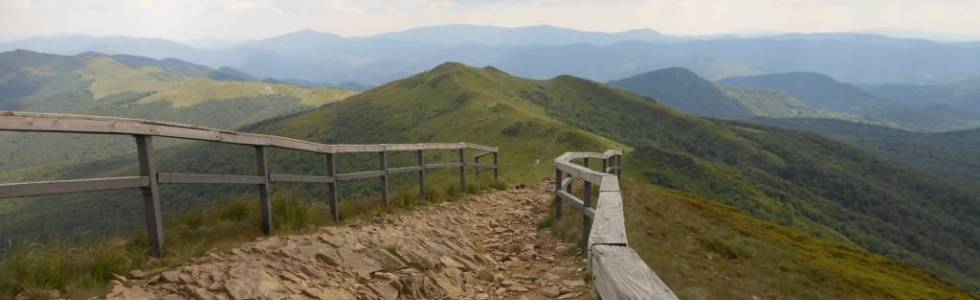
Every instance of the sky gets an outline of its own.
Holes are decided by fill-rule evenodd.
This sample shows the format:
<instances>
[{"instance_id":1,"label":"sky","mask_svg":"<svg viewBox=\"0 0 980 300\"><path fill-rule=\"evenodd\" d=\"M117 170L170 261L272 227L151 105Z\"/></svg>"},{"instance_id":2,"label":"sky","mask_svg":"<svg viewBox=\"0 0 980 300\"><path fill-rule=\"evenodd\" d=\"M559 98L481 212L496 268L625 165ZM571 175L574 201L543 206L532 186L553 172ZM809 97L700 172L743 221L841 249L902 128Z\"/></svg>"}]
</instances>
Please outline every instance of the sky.
<instances>
[{"instance_id":1,"label":"sky","mask_svg":"<svg viewBox=\"0 0 980 300\"><path fill-rule=\"evenodd\" d=\"M544 24L590 31L612 32L644 28L677 35L694 35L728 33L821 32L861 31L934 38L980 40L980 0L645 0L388 0L322 0L318 1L278 0L103 0L77 1L54 0L0 0L0 38L7 39L63 34L83 34L99 36L128 36L165 38L179 41L210 40L234 41L262 38L308 28L348 36L363 36L423 26L446 24L475 24L513 27Z\"/></svg>"}]
</instances>

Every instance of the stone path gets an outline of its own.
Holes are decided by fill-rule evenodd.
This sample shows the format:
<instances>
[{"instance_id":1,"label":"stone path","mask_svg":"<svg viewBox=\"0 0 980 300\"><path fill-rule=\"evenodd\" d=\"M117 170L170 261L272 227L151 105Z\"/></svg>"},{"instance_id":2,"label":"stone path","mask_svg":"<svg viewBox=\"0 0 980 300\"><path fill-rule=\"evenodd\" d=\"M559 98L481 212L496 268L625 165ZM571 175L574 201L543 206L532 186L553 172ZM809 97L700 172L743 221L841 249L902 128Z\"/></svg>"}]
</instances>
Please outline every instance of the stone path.
<instances>
[{"instance_id":1,"label":"stone path","mask_svg":"<svg viewBox=\"0 0 980 300\"><path fill-rule=\"evenodd\" d=\"M548 231L536 229L536 223L543 217L552 198L547 182L525 189L502 191L472 196L463 201L444 203L384 217L371 223L321 228L316 234L264 238L229 251L211 254L197 260L195 264L161 272L135 272L131 278L114 281L108 299L592 299L591 285L585 281L586 273L583 257L569 243L559 242Z\"/></svg>"}]
</instances>

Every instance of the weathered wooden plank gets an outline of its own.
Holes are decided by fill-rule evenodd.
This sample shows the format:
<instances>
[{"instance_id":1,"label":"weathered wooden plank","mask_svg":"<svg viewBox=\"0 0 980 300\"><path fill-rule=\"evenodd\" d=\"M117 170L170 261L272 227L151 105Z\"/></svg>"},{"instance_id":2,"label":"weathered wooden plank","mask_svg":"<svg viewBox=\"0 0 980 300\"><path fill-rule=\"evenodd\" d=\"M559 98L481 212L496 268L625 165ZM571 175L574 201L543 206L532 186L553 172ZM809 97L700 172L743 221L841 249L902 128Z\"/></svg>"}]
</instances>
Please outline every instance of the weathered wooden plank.
<instances>
[{"instance_id":1,"label":"weathered wooden plank","mask_svg":"<svg viewBox=\"0 0 980 300\"><path fill-rule=\"evenodd\" d=\"M463 143L465 148L475 150L487 152L499 152L499 148L498 147L482 145L469 143Z\"/></svg>"},{"instance_id":2,"label":"weathered wooden plank","mask_svg":"<svg viewBox=\"0 0 980 300\"><path fill-rule=\"evenodd\" d=\"M589 235L591 234L592 222L593 217L587 214L588 210L584 208L583 212L582 227L582 235L580 241L580 245L583 249L587 249L588 244L589 240ZM592 204L592 183L585 180L583 190L583 204L585 208L591 208ZM586 159L585 166L587 166L587 161Z\"/></svg>"},{"instance_id":3,"label":"weathered wooden plank","mask_svg":"<svg viewBox=\"0 0 980 300\"><path fill-rule=\"evenodd\" d=\"M416 172L422 169L422 167L418 166L407 166L405 167L389 168L388 171L389 174L393 174L408 173Z\"/></svg>"},{"instance_id":4,"label":"weathered wooden plank","mask_svg":"<svg viewBox=\"0 0 980 300\"><path fill-rule=\"evenodd\" d=\"M384 176L384 171L380 170L373 170L371 171L367 171L357 172L338 174L335 176L336 180L341 181L358 179L378 177Z\"/></svg>"},{"instance_id":5,"label":"weathered wooden plank","mask_svg":"<svg viewBox=\"0 0 980 300\"><path fill-rule=\"evenodd\" d=\"M382 200L386 206L390 205L389 194L389 181L388 158L388 151L382 151L377 154L379 154L379 166L382 170L382 174L380 178L380 182L382 195Z\"/></svg>"},{"instance_id":6,"label":"weathered wooden plank","mask_svg":"<svg viewBox=\"0 0 980 300\"><path fill-rule=\"evenodd\" d=\"M424 161L424 155L423 150L416 151L416 156L418 172L417 178L418 180L419 194L422 199L426 199L426 194L425 189L426 191L425 183L426 169Z\"/></svg>"},{"instance_id":7,"label":"weathered wooden plank","mask_svg":"<svg viewBox=\"0 0 980 300\"><path fill-rule=\"evenodd\" d=\"M595 183L599 183L604 173L595 171L573 163L564 161L556 161L555 166L559 169L567 173L572 174L573 177L580 178Z\"/></svg>"},{"instance_id":8,"label":"weathered wooden plank","mask_svg":"<svg viewBox=\"0 0 980 300\"><path fill-rule=\"evenodd\" d=\"M270 174L270 182L285 182L308 183L330 183L334 181L333 177L327 176L305 175L283 174Z\"/></svg>"},{"instance_id":9,"label":"weathered wooden plank","mask_svg":"<svg viewBox=\"0 0 980 300\"><path fill-rule=\"evenodd\" d=\"M265 146L255 146L256 161L257 169L257 175L261 178L261 182L258 186L260 194L260 208L261 226L262 230L265 235L270 235L272 231L271 183L269 173L268 161Z\"/></svg>"},{"instance_id":10,"label":"weathered wooden plank","mask_svg":"<svg viewBox=\"0 0 980 300\"><path fill-rule=\"evenodd\" d=\"M481 152L475 155L474 158L474 159L478 159L489 155L491 155L496 152L494 152L484 151L486 152Z\"/></svg>"},{"instance_id":11,"label":"weathered wooden plank","mask_svg":"<svg viewBox=\"0 0 980 300\"><path fill-rule=\"evenodd\" d=\"M459 169L460 185L461 190L464 191L467 189L466 171L467 163L465 157L465 149L459 149L458 152Z\"/></svg>"},{"instance_id":12,"label":"weathered wooden plank","mask_svg":"<svg viewBox=\"0 0 980 300\"><path fill-rule=\"evenodd\" d=\"M561 197L557 193L565 187L562 184L564 174L561 170L555 169L555 180L554 178L555 187L554 188L556 193L553 202L553 207L555 219L561 219L562 213Z\"/></svg>"},{"instance_id":13,"label":"weathered wooden plank","mask_svg":"<svg viewBox=\"0 0 980 300\"><path fill-rule=\"evenodd\" d=\"M455 162L451 163L437 163L425 164L425 169L428 170L435 169L448 168L452 168L461 166L462 164Z\"/></svg>"},{"instance_id":14,"label":"weathered wooden plank","mask_svg":"<svg viewBox=\"0 0 980 300\"><path fill-rule=\"evenodd\" d=\"M491 152L499 151L497 147L463 143L388 144L364 145L329 145L277 136L229 131L183 124L136 119L80 115L0 111L0 131L24 131L115 134L156 136L256 146L269 146L287 149L324 153L348 153L394 151L409 151L437 149L455 150L468 148Z\"/></svg>"},{"instance_id":15,"label":"weathered wooden plank","mask_svg":"<svg viewBox=\"0 0 980 300\"><path fill-rule=\"evenodd\" d=\"M161 184L253 184L255 185L262 184L266 181L263 176L245 175L230 175L210 174L188 173L164 173L162 172L158 174L158 182Z\"/></svg>"},{"instance_id":16,"label":"weathered wooden plank","mask_svg":"<svg viewBox=\"0 0 980 300\"><path fill-rule=\"evenodd\" d=\"M65 180L34 182L0 184L0 199L33 196L71 193L140 188L149 185L149 178L145 176L132 176L130 177L98 178L90 179Z\"/></svg>"},{"instance_id":17,"label":"weathered wooden plank","mask_svg":"<svg viewBox=\"0 0 980 300\"><path fill-rule=\"evenodd\" d=\"M577 197L566 191L562 190L557 193L559 197L569 203L577 209L582 210L585 206L583 200Z\"/></svg>"},{"instance_id":18,"label":"weathered wooden plank","mask_svg":"<svg viewBox=\"0 0 980 300\"><path fill-rule=\"evenodd\" d=\"M600 182L600 192L620 192L619 181L617 177L613 175L605 174Z\"/></svg>"},{"instance_id":19,"label":"weathered wooden plank","mask_svg":"<svg viewBox=\"0 0 980 300\"><path fill-rule=\"evenodd\" d=\"M494 168L493 170L494 174L494 179L498 179L499 177L499 152L494 152L492 157Z\"/></svg>"},{"instance_id":20,"label":"weathered wooden plank","mask_svg":"<svg viewBox=\"0 0 980 300\"><path fill-rule=\"evenodd\" d=\"M560 189L567 189L572 182L573 181L573 177L569 176L561 180L559 185Z\"/></svg>"},{"instance_id":21,"label":"weathered wooden plank","mask_svg":"<svg viewBox=\"0 0 980 300\"><path fill-rule=\"evenodd\" d=\"M593 225L589 237L589 245L598 244L613 244L627 246L627 241L622 198L619 192L600 192L597 203L596 212L596 216L593 220Z\"/></svg>"},{"instance_id":22,"label":"weathered wooden plank","mask_svg":"<svg viewBox=\"0 0 980 300\"><path fill-rule=\"evenodd\" d=\"M164 253L164 237L159 185L157 178L156 162L153 150L153 140L152 136L134 136L137 147L139 170L141 176L147 179L147 184L141 187L141 192L143 197L145 225L151 250L151 255L156 256L162 256Z\"/></svg>"},{"instance_id":23,"label":"weathered wooden plank","mask_svg":"<svg viewBox=\"0 0 980 300\"><path fill-rule=\"evenodd\" d=\"M337 188L336 167L336 154L326 154L326 158L327 176L332 178L331 182L328 185L328 198L331 216L335 223L340 221L339 209L338 208L339 196Z\"/></svg>"},{"instance_id":24,"label":"weathered wooden plank","mask_svg":"<svg viewBox=\"0 0 980 300\"><path fill-rule=\"evenodd\" d=\"M631 248L622 246L597 244L590 247L590 255L591 271L595 287L601 299L643 299L668 300L679 299L666 285L645 263Z\"/></svg>"}]
</instances>

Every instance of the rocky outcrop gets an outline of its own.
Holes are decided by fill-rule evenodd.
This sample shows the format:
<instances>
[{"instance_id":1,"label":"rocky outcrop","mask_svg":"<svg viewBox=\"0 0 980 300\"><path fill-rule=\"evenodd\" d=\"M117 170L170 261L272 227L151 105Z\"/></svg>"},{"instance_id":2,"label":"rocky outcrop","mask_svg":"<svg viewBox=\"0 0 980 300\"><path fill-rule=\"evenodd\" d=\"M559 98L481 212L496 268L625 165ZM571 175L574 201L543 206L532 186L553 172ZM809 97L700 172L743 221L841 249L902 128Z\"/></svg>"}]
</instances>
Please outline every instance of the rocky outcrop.
<instances>
[{"instance_id":1,"label":"rocky outcrop","mask_svg":"<svg viewBox=\"0 0 980 300\"><path fill-rule=\"evenodd\" d=\"M451 299L591 299L591 286L582 279L586 277L581 255L569 254L573 246L556 240L550 233L536 228L535 223L542 218L553 196L543 185L526 189L502 191L473 196L464 201L446 203L383 217L366 223L322 228L315 234L263 238L229 251L209 254L190 265L171 270L141 271L125 281L113 281L108 299Z\"/></svg>"}]
</instances>

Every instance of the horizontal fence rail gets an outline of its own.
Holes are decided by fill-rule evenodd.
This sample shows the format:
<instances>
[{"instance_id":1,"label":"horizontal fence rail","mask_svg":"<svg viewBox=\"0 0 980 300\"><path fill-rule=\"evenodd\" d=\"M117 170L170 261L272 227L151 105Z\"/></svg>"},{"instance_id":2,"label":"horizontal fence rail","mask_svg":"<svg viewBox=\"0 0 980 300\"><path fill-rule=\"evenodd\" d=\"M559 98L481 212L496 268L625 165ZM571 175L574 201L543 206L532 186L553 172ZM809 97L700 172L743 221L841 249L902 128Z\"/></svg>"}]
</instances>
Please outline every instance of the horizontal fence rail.
<instances>
[{"instance_id":1,"label":"horizontal fence rail","mask_svg":"<svg viewBox=\"0 0 980 300\"><path fill-rule=\"evenodd\" d=\"M568 152L555 159L555 191L554 212L556 220L562 217L562 203L568 203L582 212L583 228L582 246L587 250L590 264L590 270L598 297L605 299L677 299L677 297L657 275L645 263L628 244L623 209L623 201L619 185L622 162L622 151L610 150L603 153L583 152ZM575 177L583 181L583 198L573 195L572 187ZM601 163L601 172L589 169L589 159L598 159ZM598 185L599 195L597 201L593 204L594 185ZM580 160L582 164L575 164L573 160Z\"/></svg>"},{"instance_id":2,"label":"horizontal fence rail","mask_svg":"<svg viewBox=\"0 0 980 300\"><path fill-rule=\"evenodd\" d=\"M327 184L329 203L332 219L340 221L337 186L342 181L379 177L383 201L388 206L389 178L390 174L417 173L420 196L425 197L426 171L445 168L458 168L461 187L466 187L466 168L471 165L477 177L481 171L492 170L495 179L499 176L498 147L468 143L449 143L333 145L269 135L228 131L175 123L145 120L95 116L24 112L0 111L0 131L130 135L135 138L139 165L139 176L0 184L0 199L45 195L140 188L142 190L147 233L149 237L152 255L159 256L164 254L164 243L159 184L231 184L254 185L259 189L263 233L272 233L271 204L272 183L281 182ZM255 149L257 174L241 175L158 172L153 147L153 136L251 146ZM324 154L326 158L326 176L270 173L267 152L268 147ZM337 173L337 159L340 154L378 153L378 169L347 173ZM394 152L415 152L417 164L410 166L391 168L388 164L388 155ZM425 163L423 153L428 150L447 150L458 152L458 161ZM478 151L471 164L466 161L466 150ZM492 156L492 164L480 163L480 157Z\"/></svg>"}]
</instances>

